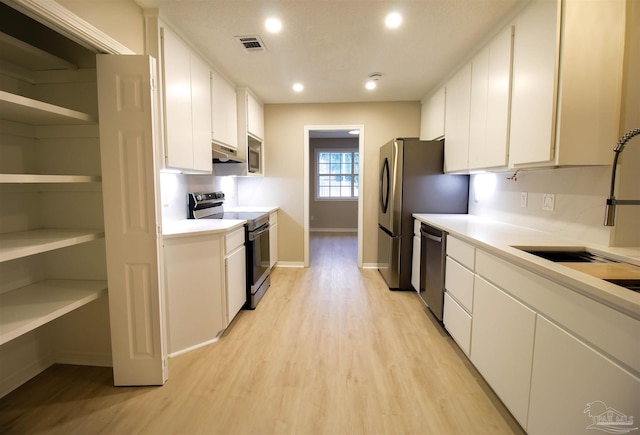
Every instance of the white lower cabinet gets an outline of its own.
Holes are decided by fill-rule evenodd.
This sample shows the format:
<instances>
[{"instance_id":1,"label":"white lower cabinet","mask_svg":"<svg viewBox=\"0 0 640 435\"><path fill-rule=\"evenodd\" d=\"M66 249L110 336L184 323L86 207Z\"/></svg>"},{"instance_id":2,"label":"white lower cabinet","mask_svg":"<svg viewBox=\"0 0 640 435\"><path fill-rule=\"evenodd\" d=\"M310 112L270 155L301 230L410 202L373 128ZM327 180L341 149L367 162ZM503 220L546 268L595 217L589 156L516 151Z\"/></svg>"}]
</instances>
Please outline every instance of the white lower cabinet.
<instances>
[{"instance_id":1,"label":"white lower cabinet","mask_svg":"<svg viewBox=\"0 0 640 435\"><path fill-rule=\"evenodd\" d=\"M449 292L445 292L444 297L444 302L443 323L446 329L466 355L469 355L471 343L471 339L472 317L456 300L451 297Z\"/></svg>"},{"instance_id":2,"label":"white lower cabinet","mask_svg":"<svg viewBox=\"0 0 640 435\"><path fill-rule=\"evenodd\" d=\"M420 236L416 236L414 233L413 240L412 265L411 274L411 284L418 293L420 289L420 278L421 244L421 240Z\"/></svg>"},{"instance_id":3,"label":"white lower cabinet","mask_svg":"<svg viewBox=\"0 0 640 435\"><path fill-rule=\"evenodd\" d=\"M452 236L447 236L447 254L445 272L445 290L443 321L444 326L466 355L470 354L474 287L475 247Z\"/></svg>"},{"instance_id":4,"label":"white lower cabinet","mask_svg":"<svg viewBox=\"0 0 640 435\"><path fill-rule=\"evenodd\" d=\"M165 271L167 295L166 300L167 341L169 355L175 355L190 350L214 341L226 326L226 321L223 289L224 265L222 256L224 239L218 234L177 237L165 239L164 246Z\"/></svg>"},{"instance_id":5,"label":"white lower cabinet","mask_svg":"<svg viewBox=\"0 0 640 435\"><path fill-rule=\"evenodd\" d=\"M245 231L243 227L225 236L226 253L225 260L225 270L227 301L226 326L231 322L246 303L246 249L244 244L245 236Z\"/></svg>"},{"instance_id":6,"label":"white lower cabinet","mask_svg":"<svg viewBox=\"0 0 640 435\"><path fill-rule=\"evenodd\" d=\"M536 316L535 312L514 298L478 276L475 277L474 288L472 339L470 355L471 361L521 425L526 428L527 421Z\"/></svg>"},{"instance_id":7,"label":"white lower cabinet","mask_svg":"<svg viewBox=\"0 0 640 435\"><path fill-rule=\"evenodd\" d=\"M273 268L277 264L278 256L278 227L277 210L270 213L269 218L270 227L269 228L269 245L270 253L269 251L270 259L270 267Z\"/></svg>"},{"instance_id":8,"label":"white lower cabinet","mask_svg":"<svg viewBox=\"0 0 640 435\"><path fill-rule=\"evenodd\" d=\"M613 433L624 433L638 427L637 419L640 414L640 379L618 365L596 350L543 317L538 315L536 331L529 416L527 429L529 434L557 434L585 433L592 429ZM561 408L557 404L564 404Z\"/></svg>"}]
</instances>

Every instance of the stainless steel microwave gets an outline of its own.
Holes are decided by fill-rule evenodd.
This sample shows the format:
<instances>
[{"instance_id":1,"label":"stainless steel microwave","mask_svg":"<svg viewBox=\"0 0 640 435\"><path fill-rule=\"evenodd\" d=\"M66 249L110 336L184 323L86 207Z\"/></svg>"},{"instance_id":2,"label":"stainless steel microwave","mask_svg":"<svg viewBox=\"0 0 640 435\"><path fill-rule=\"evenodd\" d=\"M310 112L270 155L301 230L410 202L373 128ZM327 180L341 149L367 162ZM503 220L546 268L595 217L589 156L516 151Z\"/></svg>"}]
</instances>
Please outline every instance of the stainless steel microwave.
<instances>
[{"instance_id":1,"label":"stainless steel microwave","mask_svg":"<svg viewBox=\"0 0 640 435\"><path fill-rule=\"evenodd\" d=\"M262 142L250 136L248 138L248 151L247 156L248 172L257 174L262 173Z\"/></svg>"}]
</instances>

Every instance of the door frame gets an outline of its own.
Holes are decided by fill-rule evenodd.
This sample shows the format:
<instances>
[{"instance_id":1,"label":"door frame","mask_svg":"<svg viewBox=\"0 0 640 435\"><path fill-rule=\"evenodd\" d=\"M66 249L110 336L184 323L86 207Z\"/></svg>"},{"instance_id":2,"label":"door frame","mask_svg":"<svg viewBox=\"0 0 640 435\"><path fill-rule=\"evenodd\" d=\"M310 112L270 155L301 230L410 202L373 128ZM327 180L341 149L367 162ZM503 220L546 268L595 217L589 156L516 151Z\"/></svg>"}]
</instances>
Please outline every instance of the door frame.
<instances>
[{"instance_id":1,"label":"door frame","mask_svg":"<svg viewBox=\"0 0 640 435\"><path fill-rule=\"evenodd\" d=\"M320 130L324 131L331 130L360 130L358 147L359 157L359 178L360 182L358 201L357 254L357 264L359 268L363 267L362 259L363 245L363 226L364 170L364 124L347 124L345 125L304 125L304 209L303 213L304 239L304 267L309 267L310 249L309 235L310 231L310 181L310 132Z\"/></svg>"}]
</instances>

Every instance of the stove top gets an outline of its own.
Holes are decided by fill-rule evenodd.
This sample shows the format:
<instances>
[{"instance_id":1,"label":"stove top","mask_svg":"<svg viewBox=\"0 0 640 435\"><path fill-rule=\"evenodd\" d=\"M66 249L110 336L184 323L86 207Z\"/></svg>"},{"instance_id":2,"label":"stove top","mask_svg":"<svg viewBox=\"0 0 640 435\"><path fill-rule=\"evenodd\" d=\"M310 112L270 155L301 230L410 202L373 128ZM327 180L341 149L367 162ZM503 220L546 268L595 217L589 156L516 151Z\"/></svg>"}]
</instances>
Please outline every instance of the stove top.
<instances>
[{"instance_id":1,"label":"stove top","mask_svg":"<svg viewBox=\"0 0 640 435\"><path fill-rule=\"evenodd\" d=\"M224 219L247 220L247 231L252 231L269 223L269 214L262 212L239 212L225 211L223 205L225 197L224 192L199 192L197 193L189 193L187 196L187 218L192 219Z\"/></svg>"}]
</instances>

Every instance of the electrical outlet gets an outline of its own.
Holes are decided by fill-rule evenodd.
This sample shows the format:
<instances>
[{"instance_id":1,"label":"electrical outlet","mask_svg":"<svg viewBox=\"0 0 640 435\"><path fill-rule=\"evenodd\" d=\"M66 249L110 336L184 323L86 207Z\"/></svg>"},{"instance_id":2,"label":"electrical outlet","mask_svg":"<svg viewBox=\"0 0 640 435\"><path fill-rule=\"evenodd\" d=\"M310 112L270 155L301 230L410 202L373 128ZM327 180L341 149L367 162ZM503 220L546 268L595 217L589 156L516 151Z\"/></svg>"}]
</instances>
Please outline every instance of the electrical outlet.
<instances>
[{"instance_id":1,"label":"electrical outlet","mask_svg":"<svg viewBox=\"0 0 640 435\"><path fill-rule=\"evenodd\" d=\"M528 197L528 193L526 192L521 192L520 197L520 205L522 208L526 208L527 206Z\"/></svg>"},{"instance_id":2,"label":"electrical outlet","mask_svg":"<svg viewBox=\"0 0 640 435\"><path fill-rule=\"evenodd\" d=\"M550 211L554 211L555 207L555 195L553 194L543 194L542 210Z\"/></svg>"}]
</instances>

